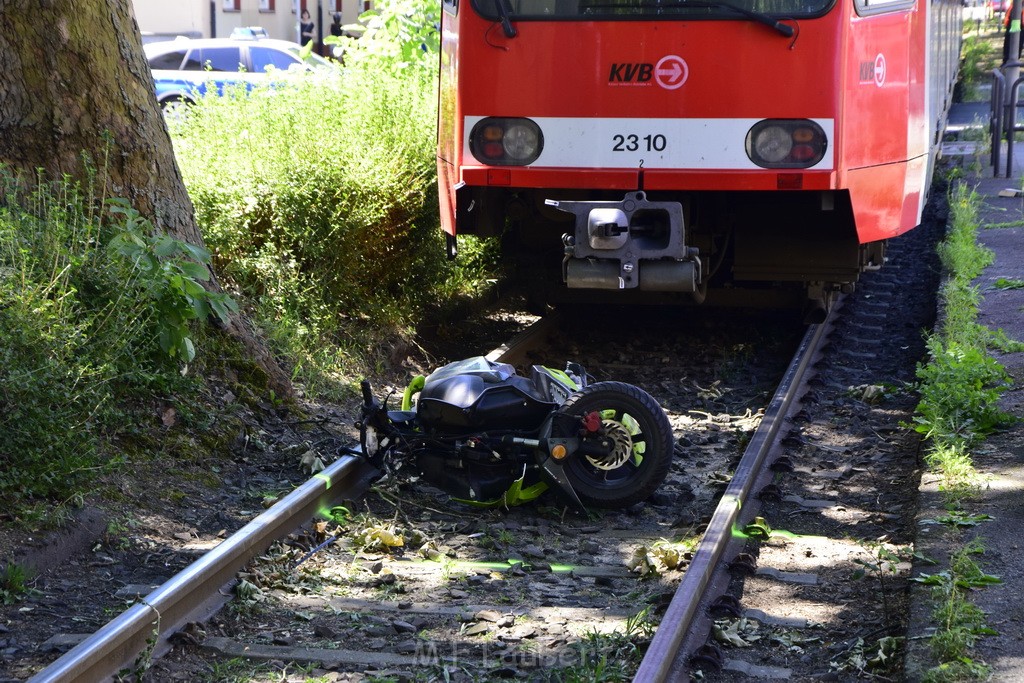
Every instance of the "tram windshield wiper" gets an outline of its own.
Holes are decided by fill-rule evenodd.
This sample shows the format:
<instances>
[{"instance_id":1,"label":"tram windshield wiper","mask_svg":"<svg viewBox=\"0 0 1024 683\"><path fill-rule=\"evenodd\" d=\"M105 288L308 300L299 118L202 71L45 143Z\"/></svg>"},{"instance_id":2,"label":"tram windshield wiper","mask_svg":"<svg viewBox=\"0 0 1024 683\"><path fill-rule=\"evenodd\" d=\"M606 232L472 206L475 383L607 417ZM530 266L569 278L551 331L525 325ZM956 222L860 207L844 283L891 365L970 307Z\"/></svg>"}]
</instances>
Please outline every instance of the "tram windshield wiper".
<instances>
[{"instance_id":1,"label":"tram windshield wiper","mask_svg":"<svg viewBox=\"0 0 1024 683\"><path fill-rule=\"evenodd\" d=\"M515 38L518 34L518 30L511 24L511 17L512 11L508 0L494 0L495 6L504 35L508 38Z\"/></svg>"},{"instance_id":2,"label":"tram windshield wiper","mask_svg":"<svg viewBox=\"0 0 1024 683\"><path fill-rule=\"evenodd\" d=\"M587 5L591 8L615 8L634 7L654 8L687 7L730 10L767 26L787 37L793 36L795 32L794 28L767 14L730 3L724 0L643 0L637 4L603 3ZM503 0L495 0L500 4Z\"/></svg>"},{"instance_id":3,"label":"tram windshield wiper","mask_svg":"<svg viewBox=\"0 0 1024 683\"><path fill-rule=\"evenodd\" d=\"M722 8L734 11L763 24L775 30L786 37L792 37L795 31L793 27L782 22L767 14L736 5L720 0L676 0L676 4L688 6L714 8Z\"/></svg>"}]
</instances>

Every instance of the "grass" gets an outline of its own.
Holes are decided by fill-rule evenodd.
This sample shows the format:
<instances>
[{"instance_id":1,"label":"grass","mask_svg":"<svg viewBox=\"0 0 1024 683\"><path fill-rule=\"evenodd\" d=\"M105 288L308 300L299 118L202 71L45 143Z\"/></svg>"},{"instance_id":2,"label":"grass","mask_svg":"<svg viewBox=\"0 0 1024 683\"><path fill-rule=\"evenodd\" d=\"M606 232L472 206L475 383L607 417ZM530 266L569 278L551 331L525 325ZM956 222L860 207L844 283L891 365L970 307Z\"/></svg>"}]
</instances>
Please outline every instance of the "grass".
<instances>
[{"instance_id":1,"label":"grass","mask_svg":"<svg viewBox=\"0 0 1024 683\"><path fill-rule=\"evenodd\" d=\"M559 666L549 666L542 680L563 683L614 683L630 681L641 661L655 629L650 619L649 608L645 608L628 619L623 630L610 633L590 632L572 646L568 653L559 658Z\"/></svg>"},{"instance_id":2,"label":"grass","mask_svg":"<svg viewBox=\"0 0 1024 683\"><path fill-rule=\"evenodd\" d=\"M195 335L186 320L199 318L193 306L210 301L195 278L207 273L183 242L152 234L150 225L115 201L94 195L95 183L49 182L40 177L26 181L0 166L0 434L0 458L6 465L0 473L0 493L16 523L33 529L64 519L67 508L79 505L92 481L125 461L117 442L137 435L147 419L137 412L157 395L178 406L199 387L194 377L182 375L182 362L195 358ZM184 287L201 289L201 294L186 294ZM102 178L102 168L92 178Z\"/></svg>"},{"instance_id":3,"label":"grass","mask_svg":"<svg viewBox=\"0 0 1024 683\"><path fill-rule=\"evenodd\" d=\"M300 680L304 683L326 683L336 678L330 675L316 676L310 675L317 669L313 666L278 662L261 663L239 658L211 662L209 670L197 680L221 683L255 683L275 681L296 681Z\"/></svg>"},{"instance_id":4,"label":"grass","mask_svg":"<svg viewBox=\"0 0 1024 683\"><path fill-rule=\"evenodd\" d=\"M932 586L933 599L936 604L932 614L938 625L936 632L931 641L932 650L940 664L927 672L923 678L926 683L944 683L948 681L986 680L992 671L987 665L971 658L971 651L979 639L995 633L985 625L985 613L969 600L969 592L974 589L997 583L998 579L984 573L972 557L984 553L984 545L976 539L961 548L952 555L949 569L937 575L918 577L918 581Z\"/></svg>"},{"instance_id":5,"label":"grass","mask_svg":"<svg viewBox=\"0 0 1024 683\"><path fill-rule=\"evenodd\" d=\"M988 516L971 514L969 509L981 484L973 462L972 451L985 437L1016 419L999 409L997 401L1012 383L1005 369L988 354L990 348L1012 344L1000 331L994 332L976 323L980 294L972 282L993 261L991 252L977 244L979 221L977 195L960 182L950 198L951 226L938 251L948 277L939 292L946 318L928 339L928 362L918 366L920 400L915 418L916 428L930 439L925 458L930 470L938 475L946 509L945 523L954 535L985 521ZM970 590L998 582L998 578L985 575L973 557L984 553L983 540L976 538L962 544L950 557L949 570L933 576L922 574L916 580L933 586L935 632L931 639L932 651L938 664L926 672L924 680L934 683L986 680L990 668L970 655L979 638L994 633L985 626L985 615L970 599Z\"/></svg>"},{"instance_id":6,"label":"grass","mask_svg":"<svg viewBox=\"0 0 1024 683\"><path fill-rule=\"evenodd\" d=\"M992 333L976 322L979 292L972 282L993 259L991 251L978 245L976 239L979 220L977 195L963 184L958 184L950 200L952 219L949 231L938 251L948 277L939 290L945 315L941 329L928 338L929 362L917 368L921 398L917 408L917 429L931 439L934 447L928 457L930 463L942 470L947 459L952 465L950 471L963 472L963 453L993 430L1008 424L1011 418L997 407L998 396L1007 389L1009 378L1004 368L987 353Z\"/></svg>"},{"instance_id":7,"label":"grass","mask_svg":"<svg viewBox=\"0 0 1024 683\"><path fill-rule=\"evenodd\" d=\"M32 577L31 572L18 564L8 562L0 572L0 604L9 605L18 603L32 592L30 585Z\"/></svg>"},{"instance_id":8,"label":"grass","mask_svg":"<svg viewBox=\"0 0 1024 683\"><path fill-rule=\"evenodd\" d=\"M1013 278L998 278L992 285L994 289L1004 290L1017 289L1024 289L1024 280Z\"/></svg>"}]
</instances>

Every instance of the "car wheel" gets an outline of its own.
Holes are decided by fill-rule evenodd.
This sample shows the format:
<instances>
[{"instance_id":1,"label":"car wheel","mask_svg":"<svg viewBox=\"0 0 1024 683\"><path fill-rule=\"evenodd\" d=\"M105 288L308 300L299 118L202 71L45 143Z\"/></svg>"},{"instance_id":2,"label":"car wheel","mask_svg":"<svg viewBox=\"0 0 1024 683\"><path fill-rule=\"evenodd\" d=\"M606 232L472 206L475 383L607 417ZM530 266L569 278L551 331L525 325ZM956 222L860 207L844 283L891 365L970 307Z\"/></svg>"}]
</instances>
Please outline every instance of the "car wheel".
<instances>
[{"instance_id":1,"label":"car wheel","mask_svg":"<svg viewBox=\"0 0 1024 683\"><path fill-rule=\"evenodd\" d=\"M175 122L182 120L187 116L189 107L194 103L185 98L174 96L161 102L161 108L165 119L168 123Z\"/></svg>"}]
</instances>

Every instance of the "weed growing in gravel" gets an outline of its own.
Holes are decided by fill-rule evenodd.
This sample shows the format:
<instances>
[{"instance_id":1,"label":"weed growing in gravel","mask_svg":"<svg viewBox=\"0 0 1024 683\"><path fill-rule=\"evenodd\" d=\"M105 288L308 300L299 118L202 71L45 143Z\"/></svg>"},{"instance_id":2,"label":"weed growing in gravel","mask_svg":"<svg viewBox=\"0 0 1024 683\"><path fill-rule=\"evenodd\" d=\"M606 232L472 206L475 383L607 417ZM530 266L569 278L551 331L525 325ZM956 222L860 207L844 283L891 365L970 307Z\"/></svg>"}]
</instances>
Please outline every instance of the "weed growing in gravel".
<instances>
[{"instance_id":1,"label":"weed growing in gravel","mask_svg":"<svg viewBox=\"0 0 1024 683\"><path fill-rule=\"evenodd\" d=\"M609 633L589 632L578 642L573 645L567 657L574 660L572 664L562 667L551 668L546 673L544 680L561 683L615 683L632 680L632 676L639 664L655 629L647 608L628 619L622 632Z\"/></svg>"},{"instance_id":2,"label":"weed growing in gravel","mask_svg":"<svg viewBox=\"0 0 1024 683\"><path fill-rule=\"evenodd\" d=\"M1010 379L1004 368L981 347L965 345L961 342L947 341L933 335L928 341L929 364L918 368L917 375L921 383L919 389L921 398L917 410L917 429L941 446L973 445L997 428L1006 425L1012 419L996 405L1000 394L1007 390Z\"/></svg>"},{"instance_id":3,"label":"weed growing in gravel","mask_svg":"<svg viewBox=\"0 0 1024 683\"><path fill-rule=\"evenodd\" d=\"M224 661L214 659L209 665L210 669L209 675L211 680L222 681L226 683L233 683L237 681L250 681L260 669L266 666L241 658L235 658Z\"/></svg>"},{"instance_id":4,"label":"weed growing in gravel","mask_svg":"<svg viewBox=\"0 0 1024 683\"><path fill-rule=\"evenodd\" d=\"M929 683L964 680L977 680L985 678L989 672L987 665L971 660L970 652L980 637L996 633L985 625L985 613L969 601L968 594L972 589L998 583L999 578L984 573L971 556L984 553L984 548L980 540L976 539L959 549L951 558L949 570L937 574L918 577L919 582L933 586L933 596L937 604L932 615L940 625L931 641L933 651L942 663L928 672L924 680Z\"/></svg>"},{"instance_id":5,"label":"weed growing in gravel","mask_svg":"<svg viewBox=\"0 0 1024 683\"><path fill-rule=\"evenodd\" d=\"M943 515L933 521L955 528L963 528L976 526L984 522L994 519L991 515L986 514L974 515L965 514L961 509L953 509L949 514Z\"/></svg>"},{"instance_id":6,"label":"weed growing in gravel","mask_svg":"<svg viewBox=\"0 0 1024 683\"><path fill-rule=\"evenodd\" d=\"M265 663L243 658L236 658L227 660L212 659L207 665L210 672L202 680L220 683L245 683L257 681L284 681L301 680L305 683L325 683L333 678L328 676L312 677L308 675L315 667L308 665L301 665L293 663L285 664L278 662Z\"/></svg>"},{"instance_id":7,"label":"weed growing in gravel","mask_svg":"<svg viewBox=\"0 0 1024 683\"><path fill-rule=\"evenodd\" d=\"M939 253L949 277L940 291L946 313L942 328L928 338L929 363L918 366L920 400L915 419L918 431L927 435L936 446L928 459L942 471L946 455L955 459L951 471L964 473L963 452L993 430L1008 423L1010 417L996 406L999 395L1008 388L1009 378L1004 368L988 355L986 348L992 337L991 332L976 323L978 291L970 284L992 260L992 252L977 245L978 201L976 193L959 184L951 197L952 225L948 235L939 248Z\"/></svg>"},{"instance_id":8,"label":"weed growing in gravel","mask_svg":"<svg viewBox=\"0 0 1024 683\"><path fill-rule=\"evenodd\" d=\"M998 278L992 285L994 289L1001 290L1024 289L1024 280L1013 278Z\"/></svg>"},{"instance_id":9,"label":"weed growing in gravel","mask_svg":"<svg viewBox=\"0 0 1024 683\"><path fill-rule=\"evenodd\" d=\"M973 177L980 177L987 166L992 149L992 135L988 125L981 117L975 116L973 124L963 131L961 135L961 141L975 143L974 147L969 156L964 158L967 163L966 171Z\"/></svg>"},{"instance_id":10,"label":"weed growing in gravel","mask_svg":"<svg viewBox=\"0 0 1024 683\"><path fill-rule=\"evenodd\" d=\"M974 497L980 489L981 479L973 464L972 456L966 449L964 444L950 444L946 445L935 445L925 455L925 461L930 470L938 474L940 478L939 488L943 494L947 508L955 510Z\"/></svg>"},{"instance_id":11,"label":"weed growing in gravel","mask_svg":"<svg viewBox=\"0 0 1024 683\"><path fill-rule=\"evenodd\" d=\"M121 519L113 519L108 522L104 535L103 542L109 547L119 550L126 550L133 545L132 530L138 523L130 517L126 517Z\"/></svg>"},{"instance_id":12,"label":"weed growing in gravel","mask_svg":"<svg viewBox=\"0 0 1024 683\"><path fill-rule=\"evenodd\" d=\"M32 590L29 585L31 578L30 572L20 565L8 562L0 573L0 603L10 605L19 602L30 594Z\"/></svg>"},{"instance_id":13,"label":"weed growing in gravel","mask_svg":"<svg viewBox=\"0 0 1024 683\"><path fill-rule=\"evenodd\" d=\"M998 335L976 323L979 292L970 284L992 260L992 253L976 244L978 224L978 197L961 183L951 197L952 227L938 251L949 276L940 293L946 313L942 326L928 338L929 363L918 366L920 400L915 427L932 441L925 459L932 470L939 473L948 514L940 521L956 530L985 521L982 515L971 515L966 509L979 482L970 451L990 432L1007 424L1013 418L1000 410L996 403L1009 384L1008 372L986 352ZM969 600L969 590L998 582L998 578L984 573L972 557L984 551L980 540L974 539L952 555L949 569L934 575L920 574L915 580L934 587L936 629L930 644L939 664L928 671L924 680L933 683L985 679L989 668L969 656L978 638L993 632L984 625L985 614Z\"/></svg>"},{"instance_id":14,"label":"weed growing in gravel","mask_svg":"<svg viewBox=\"0 0 1024 683\"><path fill-rule=\"evenodd\" d=\"M1008 229L1009 228L1024 227L1024 220L1017 220L1015 221L1010 221L998 223L989 223L983 226L983 229L988 230Z\"/></svg>"},{"instance_id":15,"label":"weed growing in gravel","mask_svg":"<svg viewBox=\"0 0 1024 683\"><path fill-rule=\"evenodd\" d=\"M989 330L990 334L987 346L1003 353L1016 353L1024 351L1024 342L1010 339L1002 329L993 330Z\"/></svg>"},{"instance_id":16,"label":"weed growing in gravel","mask_svg":"<svg viewBox=\"0 0 1024 683\"><path fill-rule=\"evenodd\" d=\"M909 560L912 555L907 548L891 547L883 543L875 541L857 541L870 556L871 560L863 560L857 557L852 561L860 567L854 572L853 579L858 580L870 577L878 581L883 607L884 614L887 621L894 620L895 616L890 608L890 595L893 591L888 579L895 577L900 571L899 565Z\"/></svg>"},{"instance_id":17,"label":"weed growing in gravel","mask_svg":"<svg viewBox=\"0 0 1024 683\"><path fill-rule=\"evenodd\" d=\"M160 615L158 614L156 620L150 633L146 640L146 646L135 658L130 666L120 670L114 677L117 682L126 681L136 681L143 680L145 673L151 668L153 661L153 654L159 640L160 630Z\"/></svg>"}]
</instances>

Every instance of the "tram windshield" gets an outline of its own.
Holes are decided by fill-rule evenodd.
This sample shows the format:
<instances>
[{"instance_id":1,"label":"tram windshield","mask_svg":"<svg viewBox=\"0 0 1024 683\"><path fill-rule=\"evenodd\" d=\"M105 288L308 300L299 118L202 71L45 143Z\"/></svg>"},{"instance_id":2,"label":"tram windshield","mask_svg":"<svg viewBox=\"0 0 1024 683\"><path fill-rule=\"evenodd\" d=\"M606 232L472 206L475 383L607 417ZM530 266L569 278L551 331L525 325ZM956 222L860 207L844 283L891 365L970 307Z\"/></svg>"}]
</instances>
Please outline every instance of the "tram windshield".
<instances>
[{"instance_id":1,"label":"tram windshield","mask_svg":"<svg viewBox=\"0 0 1024 683\"><path fill-rule=\"evenodd\" d=\"M596 20L605 19L610 20L635 18L654 19L733 19L763 21L770 18L803 18L821 15L834 4L833 0L603 0L471 0L479 13L488 18L499 20L504 16L512 20L565 19Z\"/></svg>"}]
</instances>

